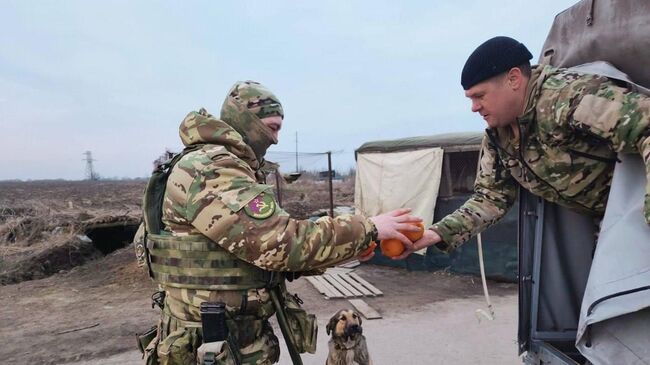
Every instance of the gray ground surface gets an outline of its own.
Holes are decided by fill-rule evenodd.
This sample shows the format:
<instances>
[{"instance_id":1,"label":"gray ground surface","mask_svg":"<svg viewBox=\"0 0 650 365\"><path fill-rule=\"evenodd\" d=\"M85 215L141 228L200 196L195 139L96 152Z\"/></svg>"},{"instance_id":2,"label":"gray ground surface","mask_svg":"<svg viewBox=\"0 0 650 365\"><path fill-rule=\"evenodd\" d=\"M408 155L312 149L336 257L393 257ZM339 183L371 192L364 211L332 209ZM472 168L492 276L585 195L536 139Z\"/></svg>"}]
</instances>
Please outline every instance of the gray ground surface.
<instances>
[{"instance_id":1,"label":"gray ground surface","mask_svg":"<svg viewBox=\"0 0 650 365\"><path fill-rule=\"evenodd\" d=\"M142 270L135 265L131 249L127 248L68 272L55 275L49 278L0 287L0 339L0 359L6 364L140 364L140 355L135 348L134 333L145 329L156 321L158 312L150 307L149 297L154 287ZM495 321L478 321L475 311L485 306L479 278L453 276L442 273L414 272L363 264L356 272L382 290L385 296L364 299L383 315L382 319L364 321L363 328L374 364L520 364L515 344L517 307L516 288L515 284L489 283L496 315ZM326 300L303 278L290 284L290 289L300 294L308 311L315 313L320 321L317 354L303 356L305 364L324 364L327 352L326 322L338 309L351 306L346 300ZM291 364L283 343L281 364Z\"/></svg>"}]
</instances>

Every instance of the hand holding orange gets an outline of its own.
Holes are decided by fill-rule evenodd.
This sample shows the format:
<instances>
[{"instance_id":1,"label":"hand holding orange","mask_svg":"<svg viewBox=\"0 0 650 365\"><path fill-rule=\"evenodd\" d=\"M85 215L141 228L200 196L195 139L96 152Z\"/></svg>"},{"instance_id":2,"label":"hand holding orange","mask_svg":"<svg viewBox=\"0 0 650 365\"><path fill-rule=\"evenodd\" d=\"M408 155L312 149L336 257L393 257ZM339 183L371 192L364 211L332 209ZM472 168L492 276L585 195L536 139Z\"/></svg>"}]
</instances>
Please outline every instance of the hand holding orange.
<instances>
[{"instance_id":1,"label":"hand holding orange","mask_svg":"<svg viewBox=\"0 0 650 365\"><path fill-rule=\"evenodd\" d=\"M387 257L395 257L401 255L405 251L405 247L401 241L397 239L388 239L380 241L380 248L383 255ZM417 223L410 223L413 225L419 227L419 231L400 231L400 233L404 234L407 238L413 242L417 241L423 236L424 232L424 228L423 223L419 222Z\"/></svg>"},{"instance_id":2,"label":"hand holding orange","mask_svg":"<svg viewBox=\"0 0 650 365\"><path fill-rule=\"evenodd\" d=\"M422 222L417 222L419 223L412 223L410 224L419 227L419 231L400 231L412 242L414 242L418 240L423 236L424 232L424 226Z\"/></svg>"}]
</instances>

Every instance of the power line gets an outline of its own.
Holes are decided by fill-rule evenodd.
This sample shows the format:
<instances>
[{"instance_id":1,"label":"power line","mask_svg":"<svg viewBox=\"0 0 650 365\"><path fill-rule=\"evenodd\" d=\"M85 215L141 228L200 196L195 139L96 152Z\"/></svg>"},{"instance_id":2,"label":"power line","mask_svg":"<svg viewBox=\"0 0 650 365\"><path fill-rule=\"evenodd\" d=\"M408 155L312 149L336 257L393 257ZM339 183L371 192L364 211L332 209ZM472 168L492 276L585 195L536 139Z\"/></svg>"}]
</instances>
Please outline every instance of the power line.
<instances>
[{"instance_id":1,"label":"power line","mask_svg":"<svg viewBox=\"0 0 650 365\"><path fill-rule=\"evenodd\" d=\"M83 153L86 157L83 161L86 161L86 179L89 180L94 181L99 180L99 175L94 171L93 162L93 161L97 161L96 160L92 158L92 154L91 151L87 151Z\"/></svg>"}]
</instances>

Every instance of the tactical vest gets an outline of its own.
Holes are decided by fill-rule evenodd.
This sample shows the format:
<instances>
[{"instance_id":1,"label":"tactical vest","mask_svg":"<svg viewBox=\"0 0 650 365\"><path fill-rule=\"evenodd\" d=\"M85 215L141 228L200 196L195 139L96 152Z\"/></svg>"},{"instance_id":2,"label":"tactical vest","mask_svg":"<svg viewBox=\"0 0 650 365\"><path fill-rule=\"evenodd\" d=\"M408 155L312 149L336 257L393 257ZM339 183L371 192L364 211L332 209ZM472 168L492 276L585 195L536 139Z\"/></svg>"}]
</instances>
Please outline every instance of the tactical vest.
<instances>
[{"instance_id":1,"label":"tactical vest","mask_svg":"<svg viewBox=\"0 0 650 365\"><path fill-rule=\"evenodd\" d=\"M186 154L200 149L204 145L195 145L185 149L179 154L157 167L153 173L146 188L143 201L143 207L146 230L146 260L150 276L156 281L164 285L179 288L215 290L239 290L258 289L275 285L279 282L281 276L262 269L239 259L234 255L221 247L217 243L202 235L174 236L162 230L162 209L166 184L171 171L176 163Z\"/></svg>"},{"instance_id":2,"label":"tactical vest","mask_svg":"<svg viewBox=\"0 0 650 365\"><path fill-rule=\"evenodd\" d=\"M273 275L269 272L239 259L203 235L176 236L161 234L148 234L147 239L147 248L149 259L149 267L155 280L159 283L173 287L181 288L215 290L243 290L264 288L270 284Z\"/></svg>"}]
</instances>

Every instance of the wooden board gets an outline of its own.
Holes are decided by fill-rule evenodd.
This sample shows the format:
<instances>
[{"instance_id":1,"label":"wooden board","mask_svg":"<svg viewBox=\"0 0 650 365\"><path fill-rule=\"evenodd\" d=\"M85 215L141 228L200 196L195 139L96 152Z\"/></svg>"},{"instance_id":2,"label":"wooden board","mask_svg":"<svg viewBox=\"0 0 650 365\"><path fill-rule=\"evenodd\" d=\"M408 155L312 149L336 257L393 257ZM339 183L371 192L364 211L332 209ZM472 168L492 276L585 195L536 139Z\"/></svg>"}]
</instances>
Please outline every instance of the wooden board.
<instances>
[{"instance_id":1,"label":"wooden board","mask_svg":"<svg viewBox=\"0 0 650 365\"><path fill-rule=\"evenodd\" d=\"M352 269L360 265L360 262L357 260L353 260L339 265L339 267L348 268L348 269Z\"/></svg>"},{"instance_id":2,"label":"wooden board","mask_svg":"<svg viewBox=\"0 0 650 365\"><path fill-rule=\"evenodd\" d=\"M332 275L331 275L326 274L322 275L322 278L330 284L344 295L344 297L354 297L355 295L349 290L338 283L332 276Z\"/></svg>"},{"instance_id":3,"label":"wooden board","mask_svg":"<svg viewBox=\"0 0 650 365\"><path fill-rule=\"evenodd\" d=\"M375 287L355 273L350 273L349 276L355 280L360 283L376 295L383 295L383 292Z\"/></svg>"},{"instance_id":4,"label":"wooden board","mask_svg":"<svg viewBox=\"0 0 650 365\"><path fill-rule=\"evenodd\" d=\"M317 291L327 297L329 297L330 292L329 291L326 287L321 284L314 276L307 276L306 278L314 287Z\"/></svg>"},{"instance_id":5,"label":"wooden board","mask_svg":"<svg viewBox=\"0 0 650 365\"><path fill-rule=\"evenodd\" d=\"M343 277L348 275L343 274L343 275L339 274L335 274L330 277L340 285L336 288L342 287L346 289L353 294L352 295L352 296L359 297L365 296L362 292L358 290L343 279Z\"/></svg>"},{"instance_id":6,"label":"wooden board","mask_svg":"<svg viewBox=\"0 0 650 365\"><path fill-rule=\"evenodd\" d=\"M322 276L317 276L317 280L327 288L328 288L331 293L330 298L344 298L346 297L345 293L344 293L334 286L329 282Z\"/></svg>"},{"instance_id":7,"label":"wooden board","mask_svg":"<svg viewBox=\"0 0 650 365\"><path fill-rule=\"evenodd\" d=\"M344 298L345 296L333 287L326 281L322 277L318 276L310 276L306 278L320 293L324 295L326 299L335 298Z\"/></svg>"},{"instance_id":8,"label":"wooden board","mask_svg":"<svg viewBox=\"0 0 650 365\"><path fill-rule=\"evenodd\" d=\"M373 308L367 304L364 300L360 299L349 299L350 304L355 307L355 309L361 313L366 319L377 319L382 318L381 314L380 314Z\"/></svg>"},{"instance_id":9,"label":"wooden board","mask_svg":"<svg viewBox=\"0 0 650 365\"><path fill-rule=\"evenodd\" d=\"M328 268L325 273L326 274L347 274L354 271L354 269L350 269L341 267L331 267L333 268Z\"/></svg>"},{"instance_id":10,"label":"wooden board","mask_svg":"<svg viewBox=\"0 0 650 365\"><path fill-rule=\"evenodd\" d=\"M305 278L317 289L319 293L324 295L326 299L337 298L372 297L384 294L381 291L355 273L333 272L328 271L326 274L318 276L309 276Z\"/></svg>"},{"instance_id":11,"label":"wooden board","mask_svg":"<svg viewBox=\"0 0 650 365\"><path fill-rule=\"evenodd\" d=\"M359 291L365 296L373 297L376 296L375 294L365 287L362 284L355 280L349 275L340 275L340 278L344 280L349 284Z\"/></svg>"}]
</instances>

